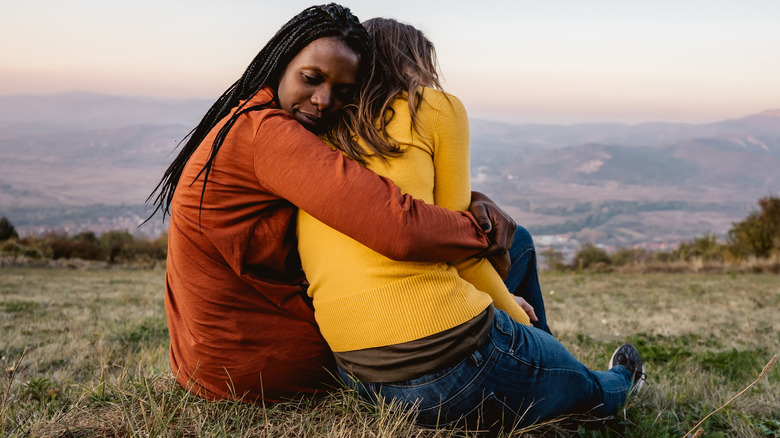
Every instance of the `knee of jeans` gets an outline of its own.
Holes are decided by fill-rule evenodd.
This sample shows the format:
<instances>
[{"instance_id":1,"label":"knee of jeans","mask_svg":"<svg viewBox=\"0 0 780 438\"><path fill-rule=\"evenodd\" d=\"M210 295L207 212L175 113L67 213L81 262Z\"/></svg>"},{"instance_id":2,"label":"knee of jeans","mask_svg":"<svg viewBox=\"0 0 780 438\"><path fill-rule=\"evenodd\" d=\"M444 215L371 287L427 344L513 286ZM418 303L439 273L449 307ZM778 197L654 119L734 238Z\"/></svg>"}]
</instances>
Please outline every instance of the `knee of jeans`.
<instances>
[{"instance_id":1,"label":"knee of jeans","mask_svg":"<svg viewBox=\"0 0 780 438\"><path fill-rule=\"evenodd\" d=\"M528 230L521 226L517 226L513 239L512 248L518 247L516 248L534 247L532 236Z\"/></svg>"}]
</instances>

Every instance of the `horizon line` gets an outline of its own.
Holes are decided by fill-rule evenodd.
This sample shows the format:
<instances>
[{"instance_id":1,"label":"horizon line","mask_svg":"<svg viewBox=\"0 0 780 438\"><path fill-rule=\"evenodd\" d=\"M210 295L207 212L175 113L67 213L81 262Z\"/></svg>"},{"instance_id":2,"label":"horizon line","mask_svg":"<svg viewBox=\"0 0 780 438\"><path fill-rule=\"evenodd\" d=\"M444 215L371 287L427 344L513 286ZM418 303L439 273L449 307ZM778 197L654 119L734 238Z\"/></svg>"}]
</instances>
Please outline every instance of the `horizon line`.
<instances>
[{"instance_id":1,"label":"horizon line","mask_svg":"<svg viewBox=\"0 0 780 438\"><path fill-rule=\"evenodd\" d=\"M653 118L637 121L622 121L610 120L605 116L595 114L579 113L563 110L559 113L552 113L548 110L543 113L534 113L526 111L514 113L515 115L538 119L535 121L510 121L505 117L493 115L491 110L469 110L469 119L512 125L558 125L565 126L610 124L636 126L636 125L664 123L673 124L702 125L740 119L753 116L762 115L780 116L780 104L776 107L763 109L737 115L715 118L711 118L707 121L685 121ZM47 97L73 95L89 95L105 97L159 101L193 101L214 102L217 98L195 97L162 97L144 94L122 94L82 89L72 89L63 91L43 92L0 93L0 98ZM541 119L578 119L580 120L566 122L560 121L537 121Z\"/></svg>"}]
</instances>

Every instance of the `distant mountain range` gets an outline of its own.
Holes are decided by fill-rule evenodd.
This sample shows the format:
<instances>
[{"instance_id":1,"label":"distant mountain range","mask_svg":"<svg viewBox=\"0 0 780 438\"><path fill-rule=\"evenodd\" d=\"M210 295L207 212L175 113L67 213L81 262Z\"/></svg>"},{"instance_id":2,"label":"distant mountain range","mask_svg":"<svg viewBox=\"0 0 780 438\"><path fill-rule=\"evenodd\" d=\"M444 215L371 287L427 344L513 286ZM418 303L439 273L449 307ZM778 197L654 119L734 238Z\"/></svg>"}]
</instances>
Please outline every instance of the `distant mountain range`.
<instances>
[{"instance_id":1,"label":"distant mountain range","mask_svg":"<svg viewBox=\"0 0 780 438\"><path fill-rule=\"evenodd\" d=\"M111 96L85 92L66 93L46 95L24 95L0 96L0 138L6 138L29 134L35 134L84 130L99 130L119 128L135 125L179 125L194 126L204 114L212 102L208 100L198 99L157 99L151 98Z\"/></svg>"},{"instance_id":2,"label":"distant mountain range","mask_svg":"<svg viewBox=\"0 0 780 438\"><path fill-rule=\"evenodd\" d=\"M730 138L737 143L744 142L761 147L762 138L771 140L776 150L778 137L780 109L774 109L737 119L705 124L695 124L660 122L635 124L636 125L605 123L569 125L510 124L478 120L471 121L472 135L481 140L492 143L542 148L559 148L591 143L618 144L624 146L664 146L694 138Z\"/></svg>"},{"instance_id":3,"label":"distant mountain range","mask_svg":"<svg viewBox=\"0 0 780 438\"><path fill-rule=\"evenodd\" d=\"M520 223L526 224L538 234L561 234L580 241L587 240L618 246L654 242L661 246L708 232L724 235L732 223L748 215L759 197L777 193L780 188L780 110L771 110L742 118L706 124L650 123L634 125L609 124L559 125L512 125L481 121L472 121L472 164L474 185L496 195Z\"/></svg>"},{"instance_id":4,"label":"distant mountain range","mask_svg":"<svg viewBox=\"0 0 780 438\"><path fill-rule=\"evenodd\" d=\"M710 232L724 234L733 222L747 216L759 197L780 192L780 110L771 110L737 119L705 124L666 123L553 125L511 124L472 119L472 185L499 200L516 220L539 235L558 235L549 241L578 243L587 240L608 245L664 244ZM58 227L68 231L135 223L148 212L142 204L175 154L174 147L200 119L211 102L204 100L176 100L120 97L86 93L67 93L47 96L0 96L0 215L7 215L20 230L37 231ZM164 228L163 223L145 228L152 234Z\"/></svg>"}]
</instances>

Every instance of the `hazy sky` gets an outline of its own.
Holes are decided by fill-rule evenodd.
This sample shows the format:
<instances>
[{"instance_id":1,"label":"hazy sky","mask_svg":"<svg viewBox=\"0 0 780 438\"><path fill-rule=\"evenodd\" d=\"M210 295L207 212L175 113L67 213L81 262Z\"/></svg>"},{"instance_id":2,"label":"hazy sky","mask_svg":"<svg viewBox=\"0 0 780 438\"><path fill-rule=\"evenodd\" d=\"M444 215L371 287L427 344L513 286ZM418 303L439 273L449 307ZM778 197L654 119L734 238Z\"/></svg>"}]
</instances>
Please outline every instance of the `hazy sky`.
<instances>
[{"instance_id":1,"label":"hazy sky","mask_svg":"<svg viewBox=\"0 0 780 438\"><path fill-rule=\"evenodd\" d=\"M463 99L472 117L492 118L520 123L606 121L636 122L661 120L699 122L731 118L780 107L780 0L692 0L488 1L354 0L342 2L362 19L378 16L394 17L423 29L437 47L447 90ZM122 95L215 98L236 79L272 34L291 17L315 2L294 0L252 1L228 0L137 0L133 1L87 0L4 0L0 17L0 94L44 93L80 90Z\"/></svg>"}]
</instances>

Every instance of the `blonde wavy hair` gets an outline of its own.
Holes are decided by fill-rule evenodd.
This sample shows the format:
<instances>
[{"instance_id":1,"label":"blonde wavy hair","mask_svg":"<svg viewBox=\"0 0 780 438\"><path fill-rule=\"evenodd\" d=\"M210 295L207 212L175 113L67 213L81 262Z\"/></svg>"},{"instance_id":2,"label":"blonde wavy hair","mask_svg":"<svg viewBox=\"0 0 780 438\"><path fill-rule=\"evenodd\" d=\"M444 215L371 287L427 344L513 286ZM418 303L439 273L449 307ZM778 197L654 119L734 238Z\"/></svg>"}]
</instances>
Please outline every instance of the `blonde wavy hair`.
<instances>
[{"instance_id":1,"label":"blonde wavy hair","mask_svg":"<svg viewBox=\"0 0 780 438\"><path fill-rule=\"evenodd\" d=\"M328 134L329 140L351 158L366 165L367 157L376 156L382 159L397 156L402 153L396 141L387 134L385 128L394 116L391 104L399 96L406 95L412 120L412 129L416 129L416 113L422 98L423 87L441 90L437 58L434 46L421 31L410 25L389 18L373 18L362 23L366 30L373 40L375 56L373 67L366 85L361 90L355 103L351 105L344 111L342 120L333 131ZM365 148L359 144L359 140L363 141Z\"/></svg>"}]
</instances>

